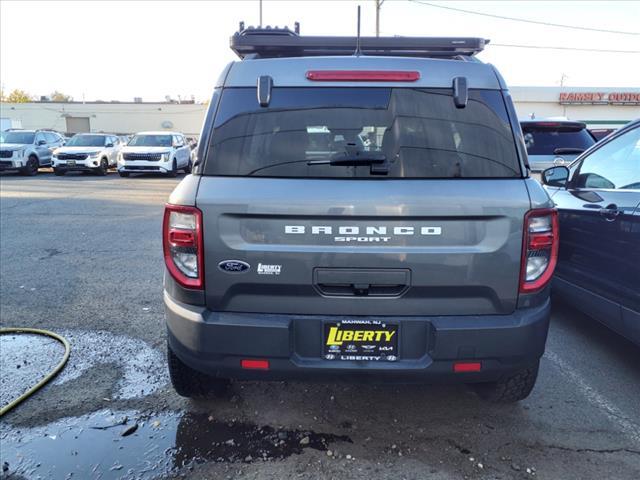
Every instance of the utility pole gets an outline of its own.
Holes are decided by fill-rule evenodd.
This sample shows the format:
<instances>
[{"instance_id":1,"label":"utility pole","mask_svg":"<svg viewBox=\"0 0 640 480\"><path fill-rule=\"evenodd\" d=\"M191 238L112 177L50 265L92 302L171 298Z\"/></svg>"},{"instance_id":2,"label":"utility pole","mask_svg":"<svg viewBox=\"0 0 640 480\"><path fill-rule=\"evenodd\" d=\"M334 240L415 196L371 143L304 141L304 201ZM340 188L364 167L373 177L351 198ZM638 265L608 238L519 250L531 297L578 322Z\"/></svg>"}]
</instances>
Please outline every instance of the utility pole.
<instances>
[{"instance_id":1,"label":"utility pole","mask_svg":"<svg viewBox=\"0 0 640 480\"><path fill-rule=\"evenodd\" d=\"M374 0L375 2L376 16L376 37L379 37L380 31L380 11L381 7L385 0Z\"/></svg>"},{"instance_id":2,"label":"utility pole","mask_svg":"<svg viewBox=\"0 0 640 480\"><path fill-rule=\"evenodd\" d=\"M567 75L563 72L561 76L560 82L560 86L562 87L564 86L564 82L568 77L568 75Z\"/></svg>"},{"instance_id":3,"label":"utility pole","mask_svg":"<svg viewBox=\"0 0 640 480\"><path fill-rule=\"evenodd\" d=\"M563 72L561 76L560 82L560 86L561 88L564 87L564 83L568 76ZM567 106L565 105L563 105L563 116L566 117L567 111Z\"/></svg>"},{"instance_id":4,"label":"utility pole","mask_svg":"<svg viewBox=\"0 0 640 480\"><path fill-rule=\"evenodd\" d=\"M262 4L262 0L259 0L259 26L262 26L263 16L262 11L263 13Z\"/></svg>"}]
</instances>

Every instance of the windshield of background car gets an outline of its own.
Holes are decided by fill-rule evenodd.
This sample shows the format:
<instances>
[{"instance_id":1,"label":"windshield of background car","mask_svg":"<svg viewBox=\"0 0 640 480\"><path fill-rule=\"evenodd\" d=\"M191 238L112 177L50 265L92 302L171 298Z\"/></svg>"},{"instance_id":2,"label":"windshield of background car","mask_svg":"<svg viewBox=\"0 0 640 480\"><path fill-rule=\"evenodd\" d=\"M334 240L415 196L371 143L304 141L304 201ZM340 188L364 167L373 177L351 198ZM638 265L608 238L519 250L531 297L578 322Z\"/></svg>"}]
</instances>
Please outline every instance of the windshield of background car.
<instances>
[{"instance_id":1,"label":"windshield of background car","mask_svg":"<svg viewBox=\"0 0 640 480\"><path fill-rule=\"evenodd\" d=\"M585 128L562 129L546 127L529 126L523 125L522 128L528 155L553 155L556 148L576 148L585 150L596 143L594 139Z\"/></svg>"},{"instance_id":2,"label":"windshield of background car","mask_svg":"<svg viewBox=\"0 0 640 480\"><path fill-rule=\"evenodd\" d=\"M1 143L18 144L32 144L34 141L35 133L31 132L3 132L1 136Z\"/></svg>"},{"instance_id":3,"label":"windshield of background car","mask_svg":"<svg viewBox=\"0 0 640 480\"><path fill-rule=\"evenodd\" d=\"M128 142L128 146L136 146L159 147L172 147L172 135L136 135Z\"/></svg>"},{"instance_id":4,"label":"windshield of background car","mask_svg":"<svg viewBox=\"0 0 640 480\"><path fill-rule=\"evenodd\" d=\"M89 146L100 147L105 146L107 137L99 135L76 135L67 142L65 146Z\"/></svg>"},{"instance_id":5,"label":"windshield of background car","mask_svg":"<svg viewBox=\"0 0 640 480\"><path fill-rule=\"evenodd\" d=\"M371 172L371 165L351 166L307 163L313 161L328 160L347 151L357 151L365 160L368 152L379 157L383 154L389 163L388 173L382 178L506 178L522 176L504 101L499 91L483 90L470 90L467 108L459 109L455 107L450 89L368 88L292 88L273 88L270 104L266 109L258 104L255 88L226 88L222 92L203 170L203 175L326 178L381 178Z\"/></svg>"}]
</instances>

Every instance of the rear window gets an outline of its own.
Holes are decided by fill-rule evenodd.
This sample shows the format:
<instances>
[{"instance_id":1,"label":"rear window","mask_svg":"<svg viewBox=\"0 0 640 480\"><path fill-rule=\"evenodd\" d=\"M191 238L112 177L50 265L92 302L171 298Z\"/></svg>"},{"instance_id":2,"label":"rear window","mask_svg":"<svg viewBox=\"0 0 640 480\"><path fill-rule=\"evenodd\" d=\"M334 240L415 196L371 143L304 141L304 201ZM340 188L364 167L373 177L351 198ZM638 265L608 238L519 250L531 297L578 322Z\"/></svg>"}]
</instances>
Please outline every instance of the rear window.
<instances>
[{"instance_id":1,"label":"rear window","mask_svg":"<svg viewBox=\"0 0 640 480\"><path fill-rule=\"evenodd\" d=\"M470 90L468 106L463 109L455 108L450 89L364 88L289 88L273 88L269 108L260 108L254 88L227 88L223 90L218 108L203 170L204 175L328 178L496 178L521 176L515 144L502 96L499 91ZM371 165L334 165L323 163L346 153L357 153L362 158L383 156L388 163L388 174L373 175Z\"/></svg>"},{"instance_id":2,"label":"rear window","mask_svg":"<svg viewBox=\"0 0 640 480\"><path fill-rule=\"evenodd\" d=\"M586 129L562 129L545 127L523 126L522 128L528 155L554 155L554 151L558 148L573 148L585 150L594 144L595 140Z\"/></svg>"}]
</instances>

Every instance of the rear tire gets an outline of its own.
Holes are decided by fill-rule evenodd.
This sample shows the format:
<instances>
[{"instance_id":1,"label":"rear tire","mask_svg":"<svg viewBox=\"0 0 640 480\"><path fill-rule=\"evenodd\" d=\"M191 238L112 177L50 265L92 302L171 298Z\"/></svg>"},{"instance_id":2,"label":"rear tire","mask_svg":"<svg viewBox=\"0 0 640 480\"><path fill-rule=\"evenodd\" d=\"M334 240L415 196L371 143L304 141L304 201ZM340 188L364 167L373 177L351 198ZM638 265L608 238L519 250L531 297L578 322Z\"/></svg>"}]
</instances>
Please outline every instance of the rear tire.
<instances>
[{"instance_id":1,"label":"rear tire","mask_svg":"<svg viewBox=\"0 0 640 480\"><path fill-rule=\"evenodd\" d=\"M31 176L35 176L38 172L39 164L39 160L35 155L31 155L28 159L26 165L20 171L21 175Z\"/></svg>"},{"instance_id":2,"label":"rear tire","mask_svg":"<svg viewBox=\"0 0 640 480\"><path fill-rule=\"evenodd\" d=\"M183 363L174 353L167 344L168 361L169 373L172 384L177 393L181 396L189 398L200 398L212 395L221 396L226 393L230 385L229 379L222 379L210 376L195 370Z\"/></svg>"},{"instance_id":3,"label":"rear tire","mask_svg":"<svg viewBox=\"0 0 640 480\"><path fill-rule=\"evenodd\" d=\"M126 178L130 176L130 173L128 172L123 172L119 171L118 173L120 177L122 177Z\"/></svg>"},{"instance_id":4,"label":"rear tire","mask_svg":"<svg viewBox=\"0 0 640 480\"><path fill-rule=\"evenodd\" d=\"M525 399L529 396L535 385L537 379L539 368L539 360L536 363L506 376L496 382L476 384L473 386L480 397L492 403L514 403Z\"/></svg>"},{"instance_id":5,"label":"rear tire","mask_svg":"<svg viewBox=\"0 0 640 480\"><path fill-rule=\"evenodd\" d=\"M66 172L62 169L58 168L53 168L53 171L54 175L58 176L62 176L65 175Z\"/></svg>"}]
</instances>

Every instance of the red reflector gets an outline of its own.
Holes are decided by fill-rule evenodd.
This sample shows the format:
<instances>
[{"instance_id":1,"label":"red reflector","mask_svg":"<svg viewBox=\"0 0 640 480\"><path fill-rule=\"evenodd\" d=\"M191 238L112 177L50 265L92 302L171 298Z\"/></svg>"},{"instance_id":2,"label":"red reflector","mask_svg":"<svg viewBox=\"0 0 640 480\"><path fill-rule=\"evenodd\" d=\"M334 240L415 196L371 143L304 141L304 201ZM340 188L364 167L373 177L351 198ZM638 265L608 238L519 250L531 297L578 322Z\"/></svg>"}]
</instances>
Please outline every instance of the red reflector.
<instances>
[{"instance_id":1,"label":"red reflector","mask_svg":"<svg viewBox=\"0 0 640 480\"><path fill-rule=\"evenodd\" d=\"M469 372L477 372L481 371L481 362L455 362L453 368L454 372L458 373Z\"/></svg>"},{"instance_id":2,"label":"red reflector","mask_svg":"<svg viewBox=\"0 0 640 480\"><path fill-rule=\"evenodd\" d=\"M420 77L420 72L416 71L371 71L349 70L327 70L319 71L315 70L306 72L306 78L313 81L359 81L402 82L412 82L417 81Z\"/></svg>"},{"instance_id":3,"label":"red reflector","mask_svg":"<svg viewBox=\"0 0 640 480\"><path fill-rule=\"evenodd\" d=\"M242 359L241 362L241 367L244 369L248 369L269 370L269 360L260 360Z\"/></svg>"},{"instance_id":4,"label":"red reflector","mask_svg":"<svg viewBox=\"0 0 640 480\"><path fill-rule=\"evenodd\" d=\"M178 230L174 229L169 231L169 242L174 245L179 246L195 246L195 236L193 231Z\"/></svg>"},{"instance_id":5,"label":"red reflector","mask_svg":"<svg viewBox=\"0 0 640 480\"><path fill-rule=\"evenodd\" d=\"M554 236L552 232L545 233L536 233L530 234L529 239L529 250L534 250L547 249L553 247Z\"/></svg>"}]
</instances>

